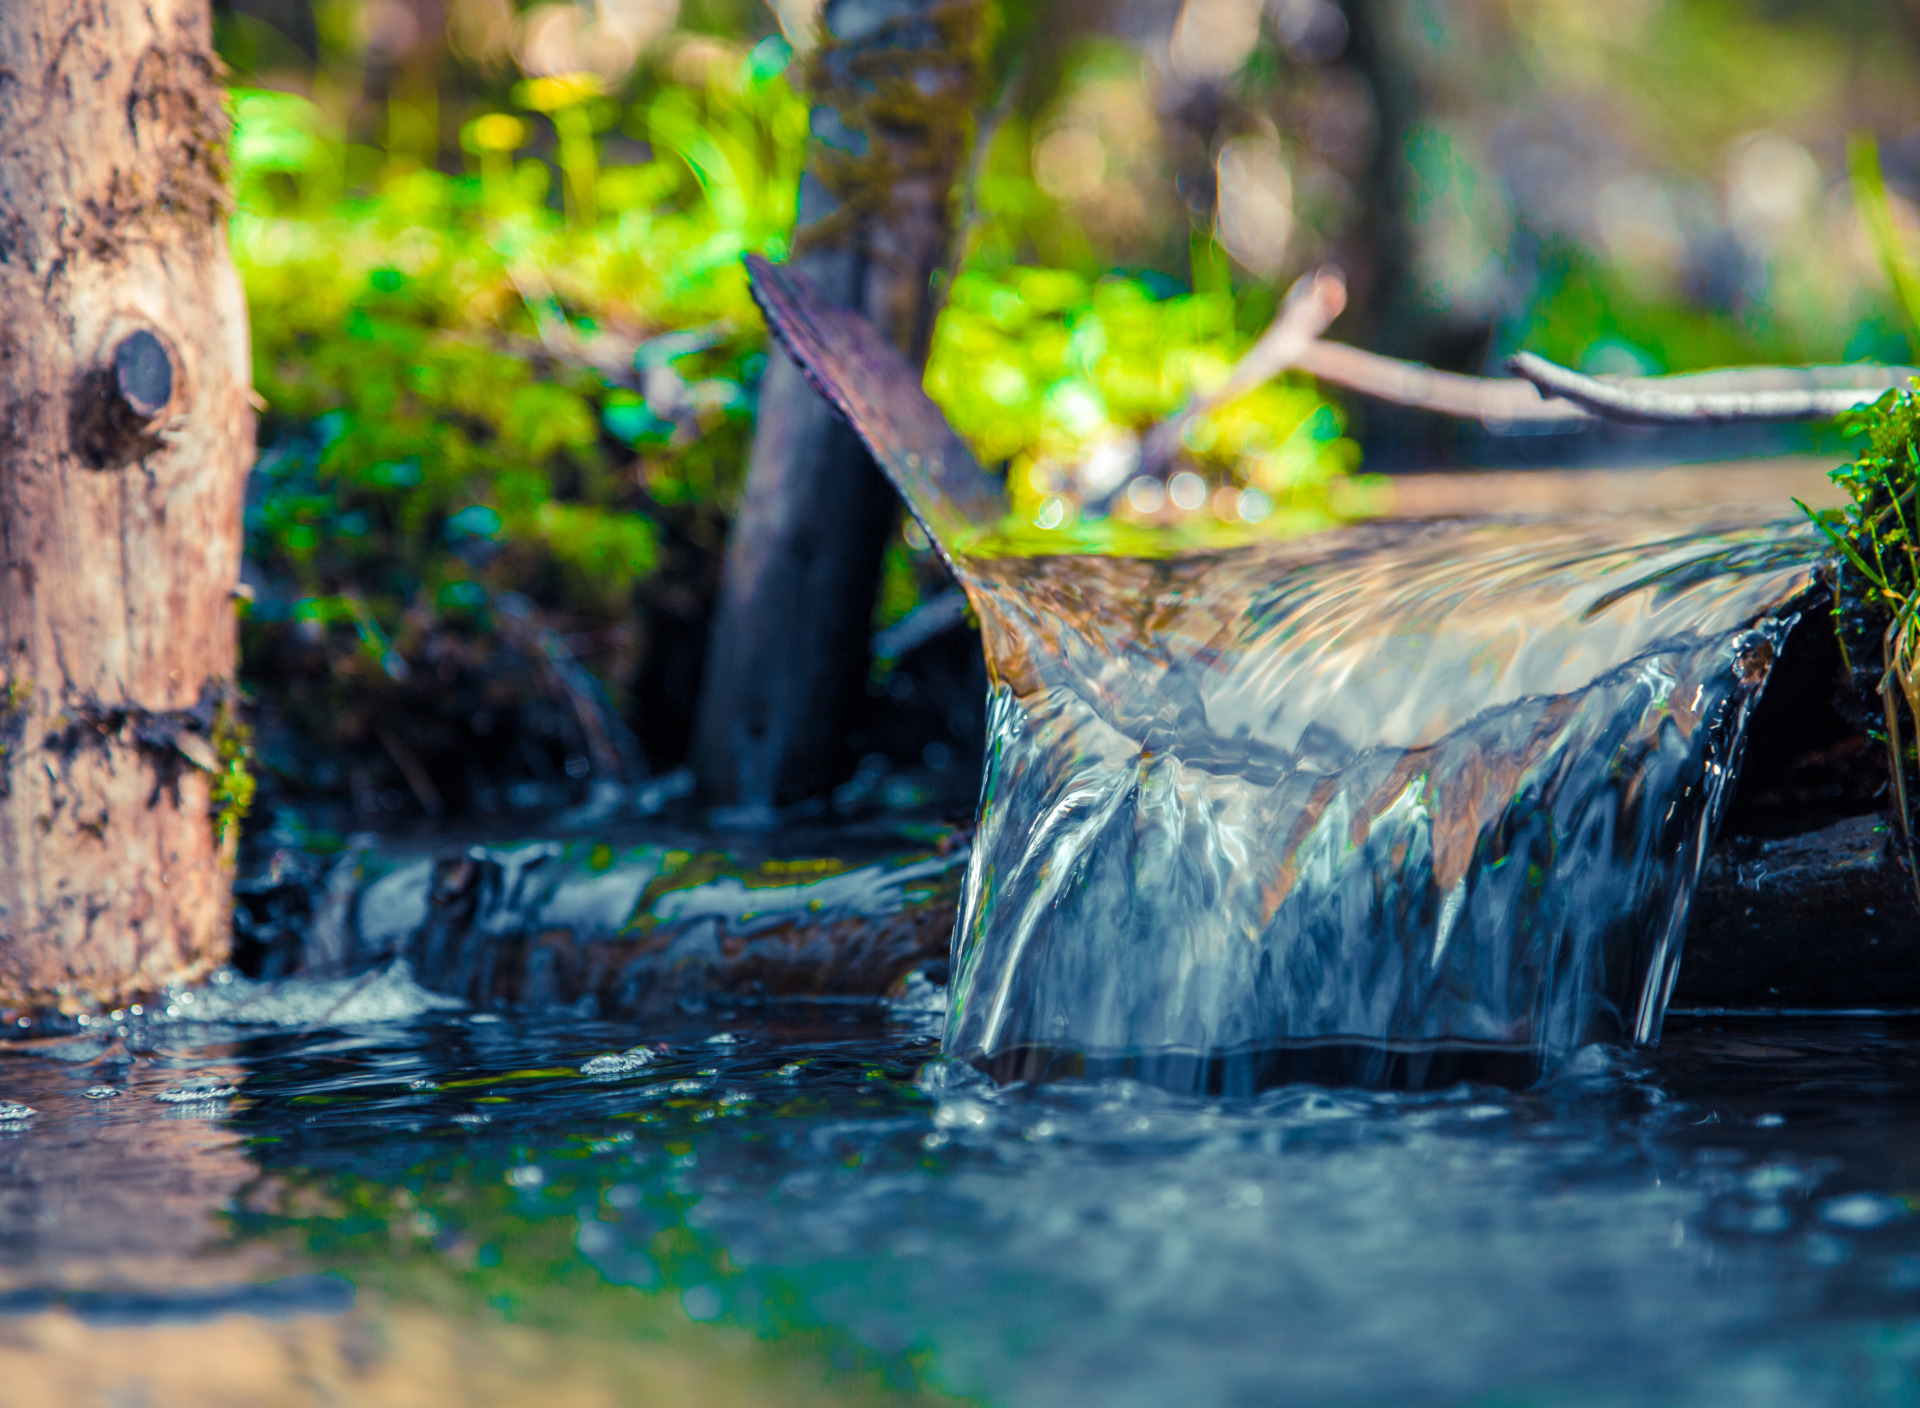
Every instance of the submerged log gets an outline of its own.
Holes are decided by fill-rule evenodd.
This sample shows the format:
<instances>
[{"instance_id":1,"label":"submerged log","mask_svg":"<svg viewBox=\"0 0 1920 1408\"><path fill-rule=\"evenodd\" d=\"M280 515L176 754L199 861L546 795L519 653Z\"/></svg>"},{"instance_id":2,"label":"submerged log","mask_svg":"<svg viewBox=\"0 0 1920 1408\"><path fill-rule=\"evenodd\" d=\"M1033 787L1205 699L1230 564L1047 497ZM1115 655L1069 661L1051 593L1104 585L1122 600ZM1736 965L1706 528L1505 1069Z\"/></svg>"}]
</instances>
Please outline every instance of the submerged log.
<instances>
[{"instance_id":1,"label":"submerged log","mask_svg":"<svg viewBox=\"0 0 1920 1408\"><path fill-rule=\"evenodd\" d=\"M0 1006L104 1006L207 971L226 956L232 826L214 814L222 790L236 807L245 792L232 717L242 487L253 449L246 316L225 239L228 119L206 0L157 0L138 6L11 0L0 6L0 648Z\"/></svg>"},{"instance_id":2,"label":"submerged log","mask_svg":"<svg viewBox=\"0 0 1920 1408\"><path fill-rule=\"evenodd\" d=\"M755 854L699 847L699 841L536 841L517 845L457 847L397 863L369 849L347 852L324 877L242 886L242 962L262 976L367 974L403 958L423 985L482 1007L565 1006L590 1016L644 1018L715 1001L779 998L882 997L918 969L942 980L967 852L962 832L941 827L918 836L832 838L842 844Z\"/></svg>"}]
</instances>

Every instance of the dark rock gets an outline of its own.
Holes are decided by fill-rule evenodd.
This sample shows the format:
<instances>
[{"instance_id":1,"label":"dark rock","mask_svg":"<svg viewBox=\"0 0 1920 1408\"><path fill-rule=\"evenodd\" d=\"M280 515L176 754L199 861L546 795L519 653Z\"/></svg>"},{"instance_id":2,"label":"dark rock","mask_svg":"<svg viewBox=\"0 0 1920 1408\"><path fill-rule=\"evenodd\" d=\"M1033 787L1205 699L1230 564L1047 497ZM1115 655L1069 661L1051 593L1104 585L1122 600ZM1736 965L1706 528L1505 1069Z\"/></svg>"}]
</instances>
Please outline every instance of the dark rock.
<instances>
[{"instance_id":1,"label":"dark rock","mask_svg":"<svg viewBox=\"0 0 1920 1408\"><path fill-rule=\"evenodd\" d=\"M1673 1007L1846 1008L1920 1006L1920 912L1893 827L1876 814L1839 821L1811 833L1768 840L1736 838L1723 842L1710 857L1695 898Z\"/></svg>"}]
</instances>

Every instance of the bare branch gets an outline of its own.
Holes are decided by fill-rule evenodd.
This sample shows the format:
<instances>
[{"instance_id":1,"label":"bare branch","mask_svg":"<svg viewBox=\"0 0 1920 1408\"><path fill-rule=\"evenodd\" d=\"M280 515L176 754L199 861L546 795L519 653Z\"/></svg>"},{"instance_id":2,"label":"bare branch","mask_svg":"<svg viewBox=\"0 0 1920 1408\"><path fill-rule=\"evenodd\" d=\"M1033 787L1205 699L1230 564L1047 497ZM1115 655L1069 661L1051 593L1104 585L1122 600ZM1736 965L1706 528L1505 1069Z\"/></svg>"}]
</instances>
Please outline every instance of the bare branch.
<instances>
[{"instance_id":1,"label":"bare branch","mask_svg":"<svg viewBox=\"0 0 1920 1408\"><path fill-rule=\"evenodd\" d=\"M1473 418L1495 423L1543 423L1591 420L1590 413L1571 401L1544 395L1531 381L1506 378L1487 378L1447 372L1381 355L1336 342L1316 341L1305 350L1297 365L1321 380L1391 403L1461 418Z\"/></svg>"},{"instance_id":2,"label":"bare branch","mask_svg":"<svg viewBox=\"0 0 1920 1408\"><path fill-rule=\"evenodd\" d=\"M1526 352L1509 359L1515 378L1486 378L1446 372L1323 339L1321 335L1345 306L1346 290L1341 271L1329 265L1301 278L1290 290L1272 324L1215 391L1197 398L1148 434L1141 455L1141 472L1164 476L1177 455L1182 435L1191 421L1289 370L1302 370L1320 380L1391 404L1498 425L1580 423L1602 420L1644 424L1708 425L1831 419L1875 400L1919 375L1913 368L1866 366L1744 368L1657 378L1617 379L1584 376Z\"/></svg>"},{"instance_id":3,"label":"bare branch","mask_svg":"<svg viewBox=\"0 0 1920 1408\"><path fill-rule=\"evenodd\" d=\"M1509 367L1541 390L1607 419L1638 424L1699 425L1827 420L1877 400L1888 390L1906 383L1917 374L1912 368L1856 367L1767 368L1610 382L1578 373L1524 351L1509 358Z\"/></svg>"}]
</instances>

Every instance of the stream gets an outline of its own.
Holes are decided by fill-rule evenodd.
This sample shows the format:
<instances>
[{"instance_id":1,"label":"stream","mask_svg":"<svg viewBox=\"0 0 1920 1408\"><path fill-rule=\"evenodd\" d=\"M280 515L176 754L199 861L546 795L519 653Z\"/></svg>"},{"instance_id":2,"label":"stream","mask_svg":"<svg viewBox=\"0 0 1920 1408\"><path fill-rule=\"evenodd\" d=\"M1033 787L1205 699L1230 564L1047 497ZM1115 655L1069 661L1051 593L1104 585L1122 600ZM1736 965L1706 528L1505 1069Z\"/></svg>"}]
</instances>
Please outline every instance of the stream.
<instances>
[{"instance_id":1,"label":"stream","mask_svg":"<svg viewBox=\"0 0 1920 1408\"><path fill-rule=\"evenodd\" d=\"M1814 608L1819 537L1778 499L1374 521L1318 534L1123 557L997 538L998 493L871 331L755 271L771 321L895 477L980 615L991 683L987 768L973 840L943 831L912 863L723 865L717 854L551 842L416 860L367 885L328 939L292 933L285 963L327 976L216 979L124 1012L20 1025L0 1047L0 1404L705 1404L1274 1405L1911 1405L1920 1395L1920 1016L1858 1014L1668 1012L1692 893L1740 764L1745 729L1800 612ZM965 861L949 965L940 895ZM1767 924L1758 878L1741 929Z\"/></svg>"}]
</instances>

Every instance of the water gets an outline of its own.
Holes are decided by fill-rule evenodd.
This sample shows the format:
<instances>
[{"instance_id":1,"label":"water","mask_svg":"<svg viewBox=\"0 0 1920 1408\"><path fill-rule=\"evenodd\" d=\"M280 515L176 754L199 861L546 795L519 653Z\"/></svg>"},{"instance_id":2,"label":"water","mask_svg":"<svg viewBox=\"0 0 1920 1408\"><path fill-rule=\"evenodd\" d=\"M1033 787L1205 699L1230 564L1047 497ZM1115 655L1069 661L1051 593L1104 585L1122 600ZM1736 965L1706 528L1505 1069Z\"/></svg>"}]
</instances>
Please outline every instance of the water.
<instances>
[{"instance_id":1,"label":"water","mask_svg":"<svg viewBox=\"0 0 1920 1408\"><path fill-rule=\"evenodd\" d=\"M994 1405L1903 1404L1920 1388L1920 1117L1913 1104L1920 1026L1861 1021L1671 1021L1661 1048L1587 1047L1530 1091L1464 1083L1413 1094L1298 1085L1211 1099L1113 1077L1001 1088L938 1053L938 1018L863 1003L730 1010L646 1028L430 1011L404 1022L301 1028L130 1022L113 1035L9 1047L0 1058L0 1094L37 1112L0 1125L0 1401L169 1404L412 1403L927 1403L956 1397ZM641 1047L651 1058L623 1071L581 1074L594 1059ZM235 1088L225 1097L169 1103L160 1096L192 1084Z\"/></svg>"},{"instance_id":2,"label":"water","mask_svg":"<svg viewBox=\"0 0 1920 1408\"><path fill-rule=\"evenodd\" d=\"M1677 964L1687 902L1737 766L1744 726L1811 578L1815 534L1709 509L1685 514L1381 524L1164 560L972 554L959 559L980 614L994 688L980 826L956 940L952 1052L1008 1071L1114 1069L1221 1089L1300 1072L1416 1085L1472 1068L1526 1079L1592 1039L1656 1040Z\"/></svg>"}]
</instances>

